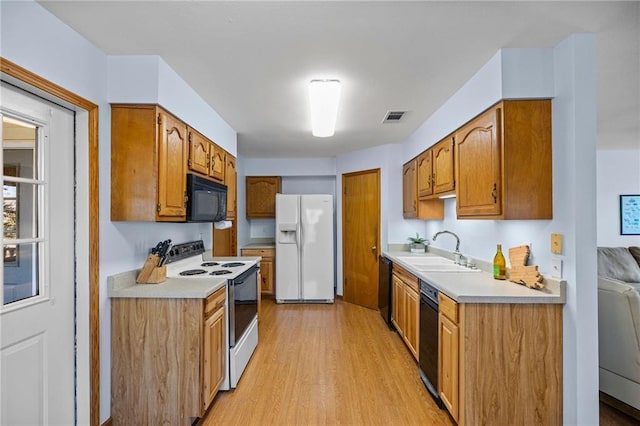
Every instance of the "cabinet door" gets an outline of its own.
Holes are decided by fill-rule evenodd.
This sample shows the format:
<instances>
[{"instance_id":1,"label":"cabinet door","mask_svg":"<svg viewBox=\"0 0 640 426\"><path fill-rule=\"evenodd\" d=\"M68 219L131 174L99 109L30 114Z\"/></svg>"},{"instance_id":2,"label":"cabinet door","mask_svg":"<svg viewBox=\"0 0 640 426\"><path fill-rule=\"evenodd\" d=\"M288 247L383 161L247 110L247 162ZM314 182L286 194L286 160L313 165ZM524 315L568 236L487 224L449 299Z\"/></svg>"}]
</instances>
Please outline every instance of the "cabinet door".
<instances>
[{"instance_id":1,"label":"cabinet door","mask_svg":"<svg viewBox=\"0 0 640 426\"><path fill-rule=\"evenodd\" d=\"M246 214L247 218L275 218L275 196L281 189L281 180L279 176L266 176L262 177L246 177Z\"/></svg>"},{"instance_id":2,"label":"cabinet door","mask_svg":"<svg viewBox=\"0 0 640 426\"><path fill-rule=\"evenodd\" d=\"M273 280L273 262L271 259L267 258L262 260L260 268L261 272L261 293L265 294L274 295Z\"/></svg>"},{"instance_id":3,"label":"cabinet door","mask_svg":"<svg viewBox=\"0 0 640 426\"><path fill-rule=\"evenodd\" d=\"M404 303L405 296L405 283L393 274L392 283L392 322L395 326L399 334L402 336L404 335L405 319L405 301Z\"/></svg>"},{"instance_id":4,"label":"cabinet door","mask_svg":"<svg viewBox=\"0 0 640 426\"><path fill-rule=\"evenodd\" d=\"M416 218L418 213L417 206L417 187L416 164L416 160L413 160L403 166L403 216L406 218Z\"/></svg>"},{"instance_id":5,"label":"cabinet door","mask_svg":"<svg viewBox=\"0 0 640 426\"><path fill-rule=\"evenodd\" d=\"M454 190L455 186L454 167L454 149L453 138L449 137L435 145L432 149L433 153L434 186L433 191L437 194L449 191Z\"/></svg>"},{"instance_id":6,"label":"cabinet door","mask_svg":"<svg viewBox=\"0 0 640 426\"><path fill-rule=\"evenodd\" d=\"M232 252L231 243L231 228L221 229L217 229L213 226L213 256L235 256L236 254Z\"/></svg>"},{"instance_id":7,"label":"cabinet door","mask_svg":"<svg viewBox=\"0 0 640 426\"><path fill-rule=\"evenodd\" d=\"M189 153L188 166L189 170L197 172L205 175L209 175L209 165L210 163L209 156L211 144L209 140L196 131L189 129Z\"/></svg>"},{"instance_id":8,"label":"cabinet door","mask_svg":"<svg viewBox=\"0 0 640 426\"><path fill-rule=\"evenodd\" d=\"M227 219L234 219L236 215L237 183L236 160L233 156L226 154L225 159L225 184L227 187Z\"/></svg>"},{"instance_id":9,"label":"cabinet door","mask_svg":"<svg viewBox=\"0 0 640 426\"><path fill-rule=\"evenodd\" d=\"M225 311L223 306L216 311L206 320L204 329L203 368L203 411L207 409L209 405L214 398L224 379L225 373Z\"/></svg>"},{"instance_id":10,"label":"cabinet door","mask_svg":"<svg viewBox=\"0 0 640 426\"><path fill-rule=\"evenodd\" d=\"M212 143L210 146L209 157L209 168L208 172L209 176L216 180L223 182L225 178L226 163L225 160L225 151L216 145Z\"/></svg>"},{"instance_id":11,"label":"cabinet door","mask_svg":"<svg viewBox=\"0 0 640 426\"><path fill-rule=\"evenodd\" d=\"M499 215L501 211L502 200L501 195L501 185L500 128L500 108L493 108L472 121L457 132L455 136L456 163L455 168L457 176L457 216L490 215Z\"/></svg>"},{"instance_id":12,"label":"cabinet door","mask_svg":"<svg viewBox=\"0 0 640 426\"><path fill-rule=\"evenodd\" d=\"M459 330L457 325L452 322L441 313L439 319L438 383L438 391L443 402L454 419L457 421L459 412L458 402L459 386L458 376L459 370Z\"/></svg>"},{"instance_id":13,"label":"cabinet door","mask_svg":"<svg viewBox=\"0 0 640 426\"><path fill-rule=\"evenodd\" d=\"M186 205L185 200L186 184L187 144L187 129L184 123L170 115L160 110L159 115L158 155L158 193L157 220L173 220L177 217L186 218Z\"/></svg>"},{"instance_id":14,"label":"cabinet door","mask_svg":"<svg viewBox=\"0 0 640 426\"><path fill-rule=\"evenodd\" d=\"M405 286L405 323L404 334L405 340L415 359L418 360L419 340L419 295L415 290L406 285Z\"/></svg>"},{"instance_id":15,"label":"cabinet door","mask_svg":"<svg viewBox=\"0 0 640 426\"><path fill-rule=\"evenodd\" d=\"M432 150L430 149L421 154L417 159L417 183L418 197L422 198L433 194L433 175Z\"/></svg>"}]
</instances>

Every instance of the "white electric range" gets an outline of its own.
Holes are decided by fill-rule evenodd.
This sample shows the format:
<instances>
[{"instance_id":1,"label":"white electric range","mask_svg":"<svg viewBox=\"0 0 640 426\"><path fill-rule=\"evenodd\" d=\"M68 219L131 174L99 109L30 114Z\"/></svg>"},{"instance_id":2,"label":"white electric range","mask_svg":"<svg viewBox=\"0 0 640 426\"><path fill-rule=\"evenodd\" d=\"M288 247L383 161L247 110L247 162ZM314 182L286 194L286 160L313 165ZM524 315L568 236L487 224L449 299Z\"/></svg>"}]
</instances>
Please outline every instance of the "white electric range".
<instances>
[{"instance_id":1,"label":"white electric range","mask_svg":"<svg viewBox=\"0 0 640 426\"><path fill-rule=\"evenodd\" d=\"M206 251L202 240L189 242L175 245L168 251L166 259L167 271L167 278L195 280L210 280L216 278L227 278L226 316L227 332L226 371L225 378L220 390L227 390L235 388L258 343L258 332L257 307L259 290L257 278L258 267L255 261L250 261L230 259L204 259L202 254Z\"/></svg>"}]
</instances>

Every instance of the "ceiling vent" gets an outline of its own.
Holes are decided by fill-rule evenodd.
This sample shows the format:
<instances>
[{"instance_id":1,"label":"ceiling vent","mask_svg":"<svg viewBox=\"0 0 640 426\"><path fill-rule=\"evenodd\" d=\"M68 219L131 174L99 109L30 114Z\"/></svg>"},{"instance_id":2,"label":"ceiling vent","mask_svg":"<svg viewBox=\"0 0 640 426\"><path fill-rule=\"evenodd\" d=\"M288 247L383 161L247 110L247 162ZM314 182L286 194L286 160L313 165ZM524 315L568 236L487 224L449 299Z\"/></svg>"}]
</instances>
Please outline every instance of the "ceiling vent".
<instances>
[{"instance_id":1,"label":"ceiling vent","mask_svg":"<svg viewBox=\"0 0 640 426\"><path fill-rule=\"evenodd\" d=\"M383 121L385 123L395 123L401 121L401 120L406 112L407 111L388 111Z\"/></svg>"}]
</instances>

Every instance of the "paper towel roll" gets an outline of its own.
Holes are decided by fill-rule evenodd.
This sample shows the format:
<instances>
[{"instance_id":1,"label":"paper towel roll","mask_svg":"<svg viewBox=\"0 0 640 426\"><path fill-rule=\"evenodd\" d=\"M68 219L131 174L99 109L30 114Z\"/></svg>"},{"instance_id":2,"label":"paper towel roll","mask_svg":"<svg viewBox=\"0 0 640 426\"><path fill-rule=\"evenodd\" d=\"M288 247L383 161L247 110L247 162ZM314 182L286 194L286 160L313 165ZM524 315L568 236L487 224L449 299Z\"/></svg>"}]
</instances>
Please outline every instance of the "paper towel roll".
<instances>
[{"instance_id":1,"label":"paper towel roll","mask_svg":"<svg viewBox=\"0 0 640 426\"><path fill-rule=\"evenodd\" d=\"M223 221L214 222L214 225L215 229L227 229L232 227L232 222L230 221L225 220Z\"/></svg>"}]
</instances>

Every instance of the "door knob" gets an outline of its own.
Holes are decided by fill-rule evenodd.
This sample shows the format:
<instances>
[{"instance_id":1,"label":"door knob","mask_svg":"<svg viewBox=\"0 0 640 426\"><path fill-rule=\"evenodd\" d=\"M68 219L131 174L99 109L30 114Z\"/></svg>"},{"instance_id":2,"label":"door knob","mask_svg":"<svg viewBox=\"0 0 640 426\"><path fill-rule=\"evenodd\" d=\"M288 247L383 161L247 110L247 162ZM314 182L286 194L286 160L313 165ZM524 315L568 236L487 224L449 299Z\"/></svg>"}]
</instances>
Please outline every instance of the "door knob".
<instances>
[{"instance_id":1,"label":"door knob","mask_svg":"<svg viewBox=\"0 0 640 426\"><path fill-rule=\"evenodd\" d=\"M376 251L377 250L377 246L375 246L371 247L372 252L373 251Z\"/></svg>"}]
</instances>

